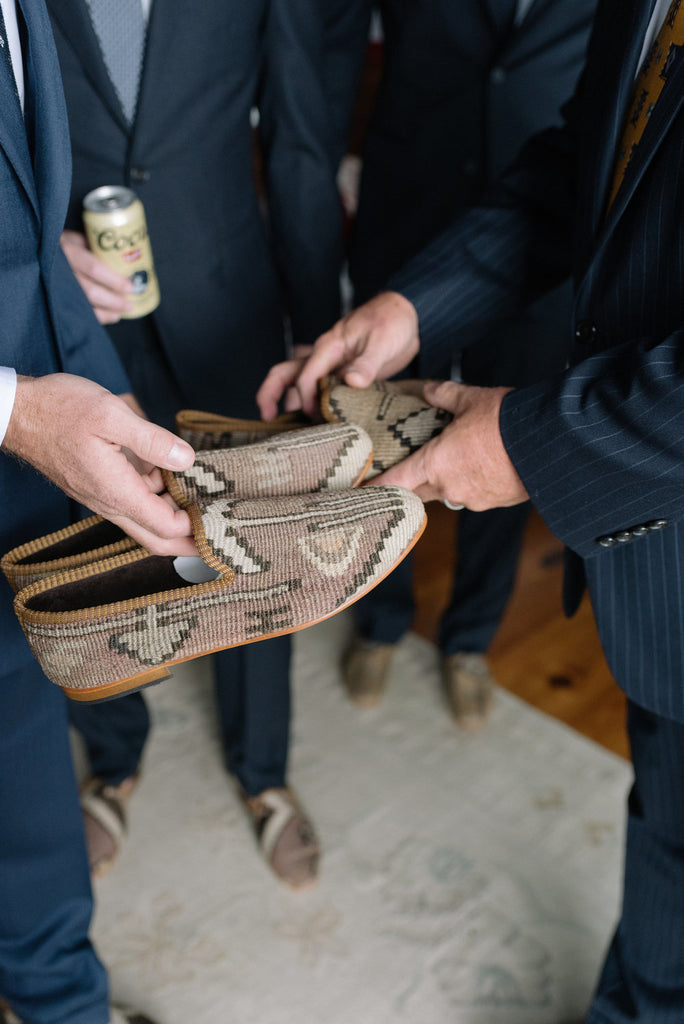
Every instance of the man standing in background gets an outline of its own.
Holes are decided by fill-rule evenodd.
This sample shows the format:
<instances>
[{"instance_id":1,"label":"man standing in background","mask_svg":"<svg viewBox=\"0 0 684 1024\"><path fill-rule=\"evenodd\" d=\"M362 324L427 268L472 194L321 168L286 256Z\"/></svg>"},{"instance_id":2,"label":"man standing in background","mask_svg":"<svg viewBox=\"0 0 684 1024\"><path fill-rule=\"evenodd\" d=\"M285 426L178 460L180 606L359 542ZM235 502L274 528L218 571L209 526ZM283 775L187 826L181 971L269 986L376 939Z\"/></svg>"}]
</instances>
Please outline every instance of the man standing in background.
<instances>
[{"instance_id":1,"label":"man standing in background","mask_svg":"<svg viewBox=\"0 0 684 1024\"><path fill-rule=\"evenodd\" d=\"M389 277L446 227L459 212L478 202L532 134L560 120L560 106L572 95L583 61L597 0L440 0L415 4L387 0L383 3L384 69L364 146L359 203L350 251L350 273L357 305L384 289ZM493 682L485 655L501 620L513 588L529 504L477 514L464 509L454 522L457 561L450 599L441 619L438 640L442 663L444 695L457 723L468 729L483 726L491 704ZM454 361L447 350L435 358L423 352L411 374L447 380L455 371L469 383L519 386L540 380L565 364L565 351L547 345L548 338L562 332L571 308L571 289L568 282L536 302L522 304L492 325ZM351 699L364 706L378 702L384 690L396 646L414 619L410 558L356 607L357 635L345 660L343 677Z\"/></svg>"},{"instance_id":2,"label":"man standing in background","mask_svg":"<svg viewBox=\"0 0 684 1024\"><path fill-rule=\"evenodd\" d=\"M318 0L212 0L199 8L185 0L48 0L62 70L70 123L74 171L64 249L99 318L107 324L142 407L151 418L170 427L179 408L200 409L245 419L259 415L253 396L268 367L285 355L286 323L294 344L309 344L339 316L342 251L342 209L336 186L332 133L324 87L323 25ZM318 848L314 830L286 778L290 719L290 637L278 637L213 656L220 735L228 769L235 776L268 864L280 879L295 887L312 884L317 874ZM135 784L150 724L145 699L138 693L96 707L73 706L70 719L84 737L94 778L83 796L92 869L101 873L116 857L127 800ZM103 184L133 188L144 204L161 295L159 308L143 319L125 319L128 284L86 250L81 217L83 196ZM263 197L255 185L252 113L259 108L258 140Z\"/></svg>"}]
</instances>

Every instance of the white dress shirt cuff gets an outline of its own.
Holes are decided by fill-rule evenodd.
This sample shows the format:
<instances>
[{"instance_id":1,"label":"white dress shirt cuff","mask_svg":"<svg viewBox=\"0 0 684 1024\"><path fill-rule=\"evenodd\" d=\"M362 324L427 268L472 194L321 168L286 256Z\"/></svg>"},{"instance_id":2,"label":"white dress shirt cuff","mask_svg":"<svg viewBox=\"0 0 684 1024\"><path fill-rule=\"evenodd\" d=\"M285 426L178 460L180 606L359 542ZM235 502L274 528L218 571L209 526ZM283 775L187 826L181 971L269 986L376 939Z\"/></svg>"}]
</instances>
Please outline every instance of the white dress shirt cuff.
<instances>
[{"instance_id":1,"label":"white dress shirt cuff","mask_svg":"<svg viewBox=\"0 0 684 1024\"><path fill-rule=\"evenodd\" d=\"M2 444L12 412L15 400L17 379L16 371L12 368L8 367L0 367L0 444Z\"/></svg>"}]
</instances>

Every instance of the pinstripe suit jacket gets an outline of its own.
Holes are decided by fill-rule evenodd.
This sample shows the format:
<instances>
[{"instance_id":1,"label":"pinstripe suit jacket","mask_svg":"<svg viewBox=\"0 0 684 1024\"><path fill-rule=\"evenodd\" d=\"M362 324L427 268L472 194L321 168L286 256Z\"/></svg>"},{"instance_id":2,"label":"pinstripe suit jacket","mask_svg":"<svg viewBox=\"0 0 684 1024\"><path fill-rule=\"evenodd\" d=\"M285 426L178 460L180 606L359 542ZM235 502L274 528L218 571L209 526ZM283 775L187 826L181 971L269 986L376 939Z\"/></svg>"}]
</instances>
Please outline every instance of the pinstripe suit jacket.
<instances>
[{"instance_id":1,"label":"pinstripe suit jacket","mask_svg":"<svg viewBox=\"0 0 684 1024\"><path fill-rule=\"evenodd\" d=\"M614 159L644 37L655 0L602 0L597 10L586 66L575 96L566 108L564 125L534 138L484 205L473 210L412 262L393 282L418 308L422 347L452 346L454 327L464 345L485 323L508 311L520 296L535 296L571 273L575 286L571 367L539 385L512 392L504 401L500 420L504 443L532 499L551 529L570 548L565 585L566 610L576 607L586 575L604 649L616 679L634 702L684 722L684 152L684 61L679 53L617 198L605 212Z\"/></svg>"}]
</instances>

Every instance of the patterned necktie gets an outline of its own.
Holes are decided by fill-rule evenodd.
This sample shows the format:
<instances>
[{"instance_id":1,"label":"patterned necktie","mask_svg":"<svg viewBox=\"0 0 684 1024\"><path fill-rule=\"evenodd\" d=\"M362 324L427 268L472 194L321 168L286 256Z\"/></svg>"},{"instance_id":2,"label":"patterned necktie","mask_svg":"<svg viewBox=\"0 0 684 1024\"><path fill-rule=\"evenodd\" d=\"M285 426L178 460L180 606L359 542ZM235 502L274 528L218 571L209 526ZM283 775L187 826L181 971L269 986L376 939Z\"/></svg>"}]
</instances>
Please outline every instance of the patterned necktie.
<instances>
[{"instance_id":1,"label":"patterned necktie","mask_svg":"<svg viewBox=\"0 0 684 1024\"><path fill-rule=\"evenodd\" d=\"M681 0L673 0L660 31L649 49L635 81L631 104L625 123L616 161L608 207L612 204L623 180L628 166L638 145L652 111L665 85L678 49L684 44L684 7Z\"/></svg>"},{"instance_id":2,"label":"patterned necktie","mask_svg":"<svg viewBox=\"0 0 684 1024\"><path fill-rule=\"evenodd\" d=\"M87 0L94 29L100 45L105 65L118 96L128 124L132 123L136 109L142 64L145 38L145 23L142 10L141 0Z\"/></svg>"}]
</instances>

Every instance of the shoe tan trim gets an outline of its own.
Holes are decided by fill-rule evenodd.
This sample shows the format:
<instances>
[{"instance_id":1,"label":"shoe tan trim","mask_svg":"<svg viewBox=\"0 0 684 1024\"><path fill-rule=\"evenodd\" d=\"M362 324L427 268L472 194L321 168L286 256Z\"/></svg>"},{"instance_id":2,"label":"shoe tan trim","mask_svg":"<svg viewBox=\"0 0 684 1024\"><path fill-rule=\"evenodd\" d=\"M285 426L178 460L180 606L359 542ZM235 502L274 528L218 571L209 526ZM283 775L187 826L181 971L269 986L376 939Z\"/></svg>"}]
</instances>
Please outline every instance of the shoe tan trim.
<instances>
[{"instance_id":1,"label":"shoe tan trim","mask_svg":"<svg viewBox=\"0 0 684 1024\"><path fill-rule=\"evenodd\" d=\"M96 514L59 530L30 541L13 549L5 554L0 561L0 567L16 593L29 583L16 584L23 578L36 576L40 578L115 556L136 547L137 543L132 537L125 537L118 541L103 547L60 558L39 562L24 563L26 559L57 544L72 538L103 522L104 518Z\"/></svg>"},{"instance_id":2,"label":"shoe tan trim","mask_svg":"<svg viewBox=\"0 0 684 1024\"><path fill-rule=\"evenodd\" d=\"M264 434L275 433L310 425L311 421L300 412L285 413L270 421L235 418L196 410L180 410L176 415L175 421L177 431L186 430L195 432L220 434L238 431L245 431Z\"/></svg>"},{"instance_id":3,"label":"shoe tan trim","mask_svg":"<svg viewBox=\"0 0 684 1024\"><path fill-rule=\"evenodd\" d=\"M132 693L171 677L172 673L168 671L167 666L150 669L131 677L111 683L87 689L59 686L70 699L84 703L95 703L110 699L124 693Z\"/></svg>"}]
</instances>

